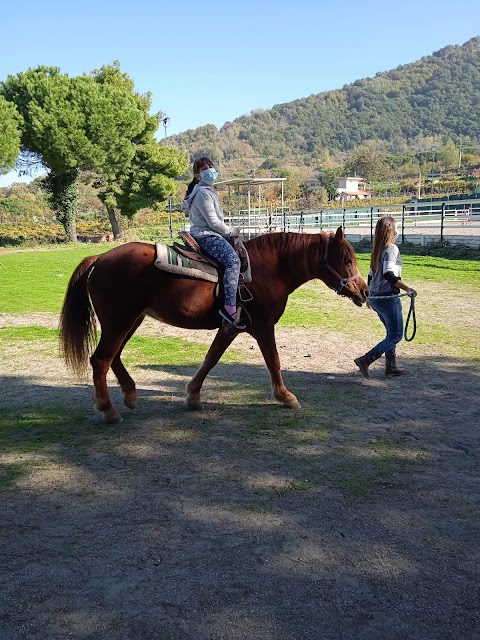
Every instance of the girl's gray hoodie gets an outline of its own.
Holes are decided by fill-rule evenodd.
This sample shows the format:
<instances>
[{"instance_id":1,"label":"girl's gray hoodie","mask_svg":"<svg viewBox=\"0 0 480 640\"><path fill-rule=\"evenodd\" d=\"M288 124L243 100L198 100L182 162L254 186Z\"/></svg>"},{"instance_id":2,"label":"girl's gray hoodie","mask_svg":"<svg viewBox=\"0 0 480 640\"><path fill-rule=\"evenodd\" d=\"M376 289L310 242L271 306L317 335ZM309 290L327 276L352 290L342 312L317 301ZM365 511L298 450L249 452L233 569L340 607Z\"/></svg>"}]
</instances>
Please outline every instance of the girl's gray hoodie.
<instances>
[{"instance_id":1,"label":"girl's gray hoodie","mask_svg":"<svg viewBox=\"0 0 480 640\"><path fill-rule=\"evenodd\" d=\"M190 226L190 234L194 237L200 237L212 235L224 237L228 237L233 236L233 228L224 223L224 215L217 195L213 188L199 183L193 189L190 195L186 197L182 205L182 211L189 212Z\"/></svg>"}]
</instances>

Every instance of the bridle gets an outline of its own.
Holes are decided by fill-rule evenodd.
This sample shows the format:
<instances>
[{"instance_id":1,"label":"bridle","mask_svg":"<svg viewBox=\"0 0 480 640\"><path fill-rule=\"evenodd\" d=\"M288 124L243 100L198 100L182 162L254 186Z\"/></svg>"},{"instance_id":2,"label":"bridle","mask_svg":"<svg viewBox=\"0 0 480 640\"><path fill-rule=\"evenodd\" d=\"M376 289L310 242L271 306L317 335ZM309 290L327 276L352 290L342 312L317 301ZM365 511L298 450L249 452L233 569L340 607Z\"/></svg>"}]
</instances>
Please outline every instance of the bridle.
<instances>
[{"instance_id":1,"label":"bridle","mask_svg":"<svg viewBox=\"0 0 480 640\"><path fill-rule=\"evenodd\" d=\"M325 268L329 270L339 281L339 285L335 292L339 295L341 295L343 288L352 281L362 277L359 271L354 275L347 278L342 278L338 272L329 265L327 260L330 237L331 236L327 236L326 241L324 247L324 251L322 260L320 266Z\"/></svg>"}]
</instances>

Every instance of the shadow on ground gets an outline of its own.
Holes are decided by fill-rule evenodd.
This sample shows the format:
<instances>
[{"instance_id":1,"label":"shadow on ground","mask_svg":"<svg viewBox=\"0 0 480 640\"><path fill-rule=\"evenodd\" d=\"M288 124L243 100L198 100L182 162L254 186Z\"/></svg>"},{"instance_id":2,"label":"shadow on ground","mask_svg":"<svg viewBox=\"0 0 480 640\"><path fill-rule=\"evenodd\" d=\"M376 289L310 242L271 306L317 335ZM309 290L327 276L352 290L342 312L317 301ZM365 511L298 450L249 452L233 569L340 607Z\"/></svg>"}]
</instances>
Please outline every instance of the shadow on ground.
<instances>
[{"instance_id":1,"label":"shadow on ground","mask_svg":"<svg viewBox=\"0 0 480 640\"><path fill-rule=\"evenodd\" d=\"M479 375L459 360L409 359L409 377L387 381L378 370L370 383L350 374L329 379L322 373L284 371L285 382L304 404L299 412L288 411L268 398L268 377L263 367L238 364L218 365L204 386L204 412L188 412L183 403L183 388L194 370L189 367L147 367L148 382L139 383L139 408L133 413L122 407L123 425L105 426L88 407L91 385L44 385L35 377L4 376L1 381L2 468L0 614L2 640L70 638L192 640L278 640L305 639L426 640L477 637L479 625L478 525ZM111 393L120 409L120 393Z\"/></svg>"}]
</instances>

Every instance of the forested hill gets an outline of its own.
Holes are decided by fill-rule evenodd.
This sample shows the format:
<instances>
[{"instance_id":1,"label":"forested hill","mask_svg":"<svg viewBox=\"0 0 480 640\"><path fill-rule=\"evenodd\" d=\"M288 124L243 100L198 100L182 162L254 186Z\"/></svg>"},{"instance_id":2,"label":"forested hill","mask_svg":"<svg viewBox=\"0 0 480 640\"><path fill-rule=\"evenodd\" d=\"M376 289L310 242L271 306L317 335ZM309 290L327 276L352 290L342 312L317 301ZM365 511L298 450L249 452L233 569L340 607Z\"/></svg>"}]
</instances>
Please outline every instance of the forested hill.
<instances>
[{"instance_id":1,"label":"forested hill","mask_svg":"<svg viewBox=\"0 0 480 640\"><path fill-rule=\"evenodd\" d=\"M381 140L386 150L396 152L405 147L405 142L413 145L416 138L432 136L458 137L463 136L475 140L480 139L480 37L476 37L461 46L448 46L416 62L354 82L341 88L275 106L269 110L257 110L226 124L219 130L212 124L168 138L167 142L181 148L197 158L201 151L220 164L233 164L241 158L258 158L258 167L263 159L296 157L310 164L309 160L322 159L326 152L348 151L369 140Z\"/></svg>"}]
</instances>

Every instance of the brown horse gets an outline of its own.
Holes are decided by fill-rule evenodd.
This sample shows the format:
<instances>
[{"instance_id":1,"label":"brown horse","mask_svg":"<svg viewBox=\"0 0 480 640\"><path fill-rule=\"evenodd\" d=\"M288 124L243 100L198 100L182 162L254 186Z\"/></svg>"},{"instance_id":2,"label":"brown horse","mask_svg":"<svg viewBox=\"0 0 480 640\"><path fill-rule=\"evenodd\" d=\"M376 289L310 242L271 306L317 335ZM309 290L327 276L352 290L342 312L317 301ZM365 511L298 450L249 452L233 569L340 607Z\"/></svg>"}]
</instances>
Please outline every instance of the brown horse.
<instances>
[{"instance_id":1,"label":"brown horse","mask_svg":"<svg viewBox=\"0 0 480 640\"><path fill-rule=\"evenodd\" d=\"M146 243L132 242L117 247L101 255L85 258L78 266L70 279L60 319L60 334L61 348L68 366L79 375L86 374L89 354L93 373L95 406L109 423L121 422L121 416L111 403L106 382L107 372L111 367L122 389L125 405L133 410L138 402L135 384L121 360L121 351L147 315L169 324L189 329L211 329L220 327L199 369L187 386L187 403L189 408L201 410L200 391L207 374L217 363L234 338L221 327L217 301L214 297L215 284L161 271L154 266L155 246ZM345 238L341 226L335 234L272 233L253 238L245 243L250 257L252 280L248 287L254 299L244 305L251 319L246 331L257 340L269 371L274 397L288 407L299 408L300 404L283 382L273 328L284 312L289 295L302 284L314 278L320 278L329 287L350 298L360 307L366 300L368 288L359 272L354 250ZM95 313L101 326L101 337L95 350L96 336Z\"/></svg>"}]
</instances>

